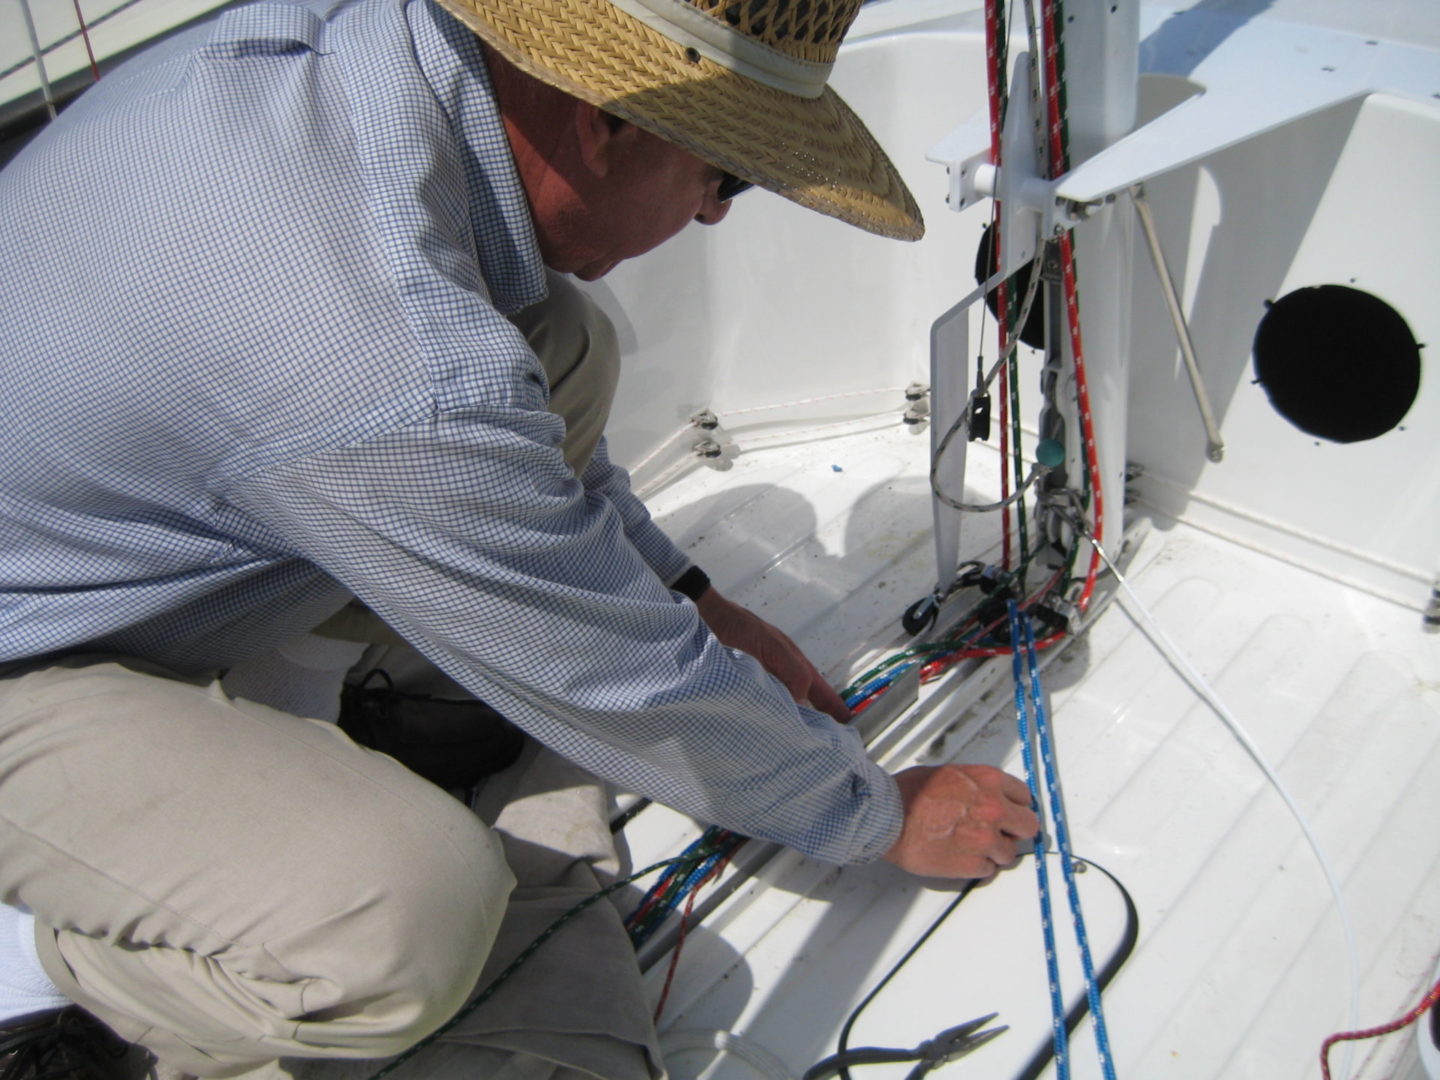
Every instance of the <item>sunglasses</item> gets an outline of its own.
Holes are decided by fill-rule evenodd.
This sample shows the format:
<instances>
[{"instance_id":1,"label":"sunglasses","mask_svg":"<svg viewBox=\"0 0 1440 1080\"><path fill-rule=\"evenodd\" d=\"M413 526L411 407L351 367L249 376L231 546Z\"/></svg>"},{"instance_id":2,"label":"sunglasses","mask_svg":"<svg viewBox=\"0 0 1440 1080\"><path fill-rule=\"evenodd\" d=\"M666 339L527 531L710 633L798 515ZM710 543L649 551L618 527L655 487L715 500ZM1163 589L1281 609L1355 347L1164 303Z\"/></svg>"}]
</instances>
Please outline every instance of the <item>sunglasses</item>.
<instances>
[{"instance_id":1,"label":"sunglasses","mask_svg":"<svg viewBox=\"0 0 1440 1080\"><path fill-rule=\"evenodd\" d=\"M723 176L717 189L717 201L726 202L754 186L752 182L741 179L727 172Z\"/></svg>"}]
</instances>

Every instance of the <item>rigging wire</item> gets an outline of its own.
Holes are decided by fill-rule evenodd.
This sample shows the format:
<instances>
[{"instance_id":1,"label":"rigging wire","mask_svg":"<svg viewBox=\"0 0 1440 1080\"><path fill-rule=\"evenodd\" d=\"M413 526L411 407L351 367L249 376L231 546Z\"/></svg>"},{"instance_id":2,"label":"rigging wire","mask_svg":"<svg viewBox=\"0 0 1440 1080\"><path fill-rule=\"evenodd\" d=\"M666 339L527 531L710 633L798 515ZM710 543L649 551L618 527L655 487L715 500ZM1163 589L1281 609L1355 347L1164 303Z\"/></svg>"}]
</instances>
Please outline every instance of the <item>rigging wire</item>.
<instances>
[{"instance_id":1,"label":"rigging wire","mask_svg":"<svg viewBox=\"0 0 1440 1080\"><path fill-rule=\"evenodd\" d=\"M1018 351L1016 347L1041 275L1032 271L1023 314L1017 320L1008 304L1008 290L997 294L997 325L999 332L998 349L1009 358L1001 376L1001 453L1002 499L1006 493L1006 433L1009 428L1009 458L1018 495L1022 490L1021 477L1023 470L1019 389ZM999 77L1000 111L1000 130L995 133L995 168L1000 169L1004 118L1009 106L1008 57L1008 41L1010 17L1006 16L1000 26L1005 48L1001 61ZM1020 499L1015 507L1019 547L1022 553L1029 549L1025 503ZM999 267L1002 239L1000 231L998 219L992 239L992 248ZM1022 586L1025 566L1023 562L1019 570ZM1010 512L1007 508L1003 512L1007 527ZM1008 551L1004 566L1009 569ZM1035 83L1032 70L1031 89Z\"/></svg>"},{"instance_id":2,"label":"rigging wire","mask_svg":"<svg viewBox=\"0 0 1440 1080\"><path fill-rule=\"evenodd\" d=\"M1011 506L1017 507L1021 550L1029 550L1023 496L1039 477L1038 470L1022 480L1023 460L1020 450L1018 383L1018 334L1012 335L1006 280L997 270L995 286L999 356L939 442L932 459L929 478L932 491L940 502L962 512L1002 512L1002 567L1011 568ZM988 388L999 376L1000 420L1001 500L986 504L967 503L943 490L939 477L940 464L959 430L971 430L978 398L988 402ZM1064 231L1054 242L1061 273L1068 340L1074 369L1085 506L1094 505L1094 534L1104 538L1104 504L1080 322L1076 261L1072 236ZM1068 169L1068 129L1064 117L1063 46L1059 38L1062 12L1056 0L1042 0L1047 41L1042 65L1031 66L1031 99L1039 100L1043 69L1047 124L1040 131L1037 111L1037 154L1051 178ZM997 0L986 0L987 81L989 86L991 157L997 168L1002 160L1001 129L1009 91L1005 83L1005 19ZM1075 604L1082 615L1088 606L1099 569L1099 557L1092 551L1087 575ZM1032 272L1017 325L1027 323L1042 275ZM991 247L997 268L1002 264L999 203L997 198L992 218ZM1031 51L1038 49L1036 18L1030 2L1023 4ZM1017 490L1010 491L1012 473ZM982 338L985 311L981 311Z\"/></svg>"},{"instance_id":3,"label":"rigging wire","mask_svg":"<svg viewBox=\"0 0 1440 1080\"><path fill-rule=\"evenodd\" d=\"M43 59L82 35L88 30L93 30L130 8L144 1L142 0L123 0L125 1L98 16L82 20L79 28L42 47L37 45L39 52L38 58L34 55L28 56L0 70L0 80L7 78L30 64L43 64Z\"/></svg>"},{"instance_id":4,"label":"rigging wire","mask_svg":"<svg viewBox=\"0 0 1440 1080\"><path fill-rule=\"evenodd\" d=\"M1060 1080L1069 1080L1068 1035L1063 1021L1064 1013L1058 966L1058 953L1054 925L1043 828L1033 839L1038 899L1040 910L1051 1012L1053 1055ZM1009 604L1018 735L1027 786L1030 792L1031 809L1044 821L1044 803L1036 775L1033 744L1029 726L1025 687L1022 671L1022 654L1019 642L1019 613L1013 601Z\"/></svg>"},{"instance_id":5,"label":"rigging wire","mask_svg":"<svg viewBox=\"0 0 1440 1080\"><path fill-rule=\"evenodd\" d=\"M45 106L51 119L55 119L58 114L55 96L48 75L44 61L44 53L40 44L32 12L28 0L20 0L20 7L26 26L32 48L32 58L24 63L34 62Z\"/></svg>"},{"instance_id":6,"label":"rigging wire","mask_svg":"<svg viewBox=\"0 0 1440 1080\"><path fill-rule=\"evenodd\" d=\"M667 972L653 1015L654 1022L658 1024L667 1002L691 922L695 900L699 892L708 883L718 878L740 845L736 845L712 863L704 876L696 881L689 891L676 940L672 950Z\"/></svg>"},{"instance_id":7,"label":"rigging wire","mask_svg":"<svg viewBox=\"0 0 1440 1080\"><path fill-rule=\"evenodd\" d=\"M847 1018L837 1038L837 1056L843 1063L834 1071L843 1080L853 1080L848 1070L850 1044L856 1025L865 1012L948 920L979 882L969 881L961 884L956 895L920 934L904 953L863 997ZM1107 988L1133 952L1139 933L1139 916L1134 900L1122 882L1103 866L1093 861L1071 854L1074 862L1102 874L1119 893L1125 912L1125 928L1120 940L1098 974L1097 983L1101 990ZM1054 1048L1052 1039L1043 1043L1014 1080L1036 1080L1053 1060ZM1089 1010L1089 998L1085 997L1077 1001L1065 1018L1065 1030L1073 1034ZM1042 852L1041 857L1048 856L1053 852Z\"/></svg>"},{"instance_id":8,"label":"rigging wire","mask_svg":"<svg viewBox=\"0 0 1440 1080\"><path fill-rule=\"evenodd\" d=\"M1008 408L1002 410L1002 424L1008 416L1010 429L1010 456L1011 482L1016 485L1017 494L1023 493L1023 489L1029 486L1028 482L1022 484L1023 467L1021 413L1020 407L1018 351L1014 345L1019 339L1018 331L1012 325L1008 347L1008 362L1004 372L1008 384L1009 402ZM1027 515L1024 499L1016 499L1015 508L1019 548L1023 552L1029 548ZM1001 465L1002 476L1005 472L1007 463L1002 456ZM1038 282L1039 274L1032 274L1032 284ZM1023 576L1024 564L1016 570ZM1036 477L1037 471L1031 471L1031 481Z\"/></svg>"},{"instance_id":9,"label":"rigging wire","mask_svg":"<svg viewBox=\"0 0 1440 1080\"><path fill-rule=\"evenodd\" d=\"M1004 622L1003 616L995 618L987 624L980 625L980 612L993 601L989 597L982 597L962 616L955 629L939 641L914 645L891 655L859 676L840 693L853 714L859 714L893 683L918 664L921 668L921 684L931 682L957 663L970 659L981 659L1010 654L1009 646L998 640L985 642ZM1053 591L1063 575L1063 569L1054 572L1044 585L1032 592L1021 605L1023 610L1028 610ZM1047 648L1059 641L1064 635L1054 634L1037 643L1037 648Z\"/></svg>"},{"instance_id":10,"label":"rigging wire","mask_svg":"<svg viewBox=\"0 0 1440 1080\"><path fill-rule=\"evenodd\" d=\"M991 504L968 504L956 499L943 490L938 476L940 464L953 439L962 428L969 431L977 397L985 394L998 375L1003 375L1007 364L1013 362L1018 352L1019 338L1016 334L1002 347L998 358L977 383L976 391L949 427L934 452L929 473L930 490L942 503L955 509L968 512L988 512L1005 508L1023 496L1024 488L1010 495L1002 491L1002 500ZM1037 294L1040 275L1032 273L1023 301L1018 323L1023 326L1028 318ZM1005 452L1002 447L1001 456L1002 480L1005 467ZM1002 556L1002 565L1008 566L1008 549ZM1006 418L1002 409L1001 427L1003 436ZM981 304L982 333L986 307ZM1025 483L1026 488L1037 478L1033 474ZM1004 278L996 286L997 290L1004 285Z\"/></svg>"},{"instance_id":11,"label":"rigging wire","mask_svg":"<svg viewBox=\"0 0 1440 1080\"><path fill-rule=\"evenodd\" d=\"M954 898L876 985L867 994L848 1017L841 1030L838 1040L838 1050L843 1053L848 1049L848 1041L854 1026L861 1014L940 928L978 882L970 881L963 884ZM838 1073L842 1080L852 1080L847 1068L841 1068Z\"/></svg>"},{"instance_id":12,"label":"rigging wire","mask_svg":"<svg viewBox=\"0 0 1440 1080\"><path fill-rule=\"evenodd\" d=\"M747 840L743 835L711 825L677 857L674 864L657 880L625 922L633 947L637 950L651 938L681 902L714 877Z\"/></svg>"}]
</instances>

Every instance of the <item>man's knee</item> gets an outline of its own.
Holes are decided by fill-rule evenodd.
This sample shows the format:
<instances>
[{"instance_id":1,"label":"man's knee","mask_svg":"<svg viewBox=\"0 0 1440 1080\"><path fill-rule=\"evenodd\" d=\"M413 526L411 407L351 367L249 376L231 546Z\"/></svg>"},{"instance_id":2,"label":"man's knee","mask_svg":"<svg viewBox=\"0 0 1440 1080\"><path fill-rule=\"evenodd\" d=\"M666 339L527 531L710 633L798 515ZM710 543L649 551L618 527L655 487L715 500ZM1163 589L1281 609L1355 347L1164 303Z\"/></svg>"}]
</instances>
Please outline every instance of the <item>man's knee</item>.
<instances>
[{"instance_id":1,"label":"man's knee","mask_svg":"<svg viewBox=\"0 0 1440 1080\"><path fill-rule=\"evenodd\" d=\"M367 858L376 882L335 907L335 926L317 929L313 943L303 944L297 939L271 946L290 970L311 969L317 974L296 1039L381 1057L407 1048L449 1019L472 994L498 931L514 881L495 835L472 816L452 837L480 855L479 859L454 859L449 844L402 832L385 840L388 851L379 859ZM318 951L313 968L299 952Z\"/></svg>"},{"instance_id":2,"label":"man's knee","mask_svg":"<svg viewBox=\"0 0 1440 1080\"><path fill-rule=\"evenodd\" d=\"M66 927L42 946L42 960L61 990L132 1040L152 1031L174 1035L152 1049L195 1072L291 1054L377 1056L407 1046L447 1019L473 988L503 915L513 881L496 836L464 805L385 756L358 747L334 727L227 698L214 687L187 685L106 664L4 682L1 704L3 799L16 828L0 833L4 882L48 927Z\"/></svg>"},{"instance_id":3,"label":"man's knee","mask_svg":"<svg viewBox=\"0 0 1440 1080\"><path fill-rule=\"evenodd\" d=\"M338 846L335 860L290 887L327 898L291 920L282 912L253 912L266 929L207 955L161 946L142 948L75 933L57 933L40 951L48 969L68 980L61 990L129 1039L142 1043L167 1065L204 1078L237 1075L276 1058L380 1058L405 1051L451 1018L473 993L503 917L513 881L494 834L474 817L450 829L444 842L407 827L375 830L368 845ZM479 854L475 859L454 859L449 842L465 843Z\"/></svg>"}]
</instances>

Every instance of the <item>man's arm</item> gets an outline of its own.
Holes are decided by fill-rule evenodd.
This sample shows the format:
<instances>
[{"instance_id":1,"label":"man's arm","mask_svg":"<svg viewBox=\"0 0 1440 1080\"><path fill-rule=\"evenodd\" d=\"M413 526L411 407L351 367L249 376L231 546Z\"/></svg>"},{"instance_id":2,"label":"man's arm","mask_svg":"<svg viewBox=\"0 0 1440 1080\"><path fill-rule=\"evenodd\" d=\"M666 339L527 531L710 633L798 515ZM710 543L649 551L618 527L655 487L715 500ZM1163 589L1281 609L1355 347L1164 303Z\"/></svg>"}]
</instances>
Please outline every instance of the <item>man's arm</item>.
<instances>
[{"instance_id":1,"label":"man's arm","mask_svg":"<svg viewBox=\"0 0 1440 1080\"><path fill-rule=\"evenodd\" d=\"M796 703L810 706L845 724L850 718L850 711L841 698L794 642L780 630L741 606L726 599L711 585L696 601L697 608L711 631L726 646L738 649L754 657L768 672L782 683Z\"/></svg>"},{"instance_id":2,"label":"man's arm","mask_svg":"<svg viewBox=\"0 0 1440 1080\"><path fill-rule=\"evenodd\" d=\"M1026 786L1013 776L984 765L909 768L894 777L902 801L904 818L900 836L884 858L917 875L951 878L987 878L1013 862L1039 829ZM709 629L722 644L751 655L780 682L798 705L811 707L847 724L851 710L803 652L782 630L725 597L704 578L706 582L698 592L687 590ZM626 523L626 532L664 581L673 582L685 558L660 531L629 487L627 472L611 463L602 439L593 467L586 472L586 485L605 492Z\"/></svg>"},{"instance_id":3,"label":"man's arm","mask_svg":"<svg viewBox=\"0 0 1440 1080\"><path fill-rule=\"evenodd\" d=\"M1040 829L1026 785L1011 775L983 764L909 768L894 776L905 811L901 835L884 858L916 875L949 878L988 878L1015 861ZM848 707L793 641L776 627L724 597L711 585L695 600L700 613L720 642L753 655L784 686L798 704L811 706L844 723L851 717Z\"/></svg>"},{"instance_id":4,"label":"man's arm","mask_svg":"<svg viewBox=\"0 0 1440 1080\"><path fill-rule=\"evenodd\" d=\"M901 800L893 781L867 759L857 735L821 713L794 704L789 693L748 654L725 647L708 631L693 604L677 601L631 541L613 504L592 489L579 490L554 443L555 416L541 410L477 406L431 416L418 409L414 420L372 437L269 464L230 484L226 494L238 529L266 537L345 586L436 665L554 750L607 779L695 816L838 863L865 861L883 856L901 832Z\"/></svg>"},{"instance_id":5,"label":"man's arm","mask_svg":"<svg viewBox=\"0 0 1440 1080\"><path fill-rule=\"evenodd\" d=\"M671 582L689 565L689 559L653 521L646 506L632 491L628 471L610 461L606 437L600 436L589 463L580 478L587 491L594 492L607 500L619 516L627 539L664 584Z\"/></svg>"},{"instance_id":6,"label":"man's arm","mask_svg":"<svg viewBox=\"0 0 1440 1080\"><path fill-rule=\"evenodd\" d=\"M794 642L779 629L723 596L708 583L701 594L691 596L708 627L723 644L750 654L784 685L795 702L809 705L843 723L850 719L849 709ZM655 525L642 501L632 493L627 472L609 460L607 444L602 437L582 478L587 489L602 494L614 506L623 523L627 538L665 584L672 584L689 563L688 557Z\"/></svg>"},{"instance_id":7,"label":"man's arm","mask_svg":"<svg viewBox=\"0 0 1440 1080\"><path fill-rule=\"evenodd\" d=\"M689 603L676 603L632 544L613 505L592 490L577 498L567 467L542 436L556 419L542 412L478 408L417 422L369 439L268 466L231 488L232 503L350 589L437 665L561 754L606 778L705 820L788 845L829 862L862 862L885 855L916 874L987 875L1013 858L1014 838L1032 819L995 807L995 784L961 784L950 766L923 784L931 769L891 778L867 759L856 732L801 704L746 651L724 647ZM789 682L808 695L821 680L785 636L717 595L706 604L729 637L802 673Z\"/></svg>"}]
</instances>

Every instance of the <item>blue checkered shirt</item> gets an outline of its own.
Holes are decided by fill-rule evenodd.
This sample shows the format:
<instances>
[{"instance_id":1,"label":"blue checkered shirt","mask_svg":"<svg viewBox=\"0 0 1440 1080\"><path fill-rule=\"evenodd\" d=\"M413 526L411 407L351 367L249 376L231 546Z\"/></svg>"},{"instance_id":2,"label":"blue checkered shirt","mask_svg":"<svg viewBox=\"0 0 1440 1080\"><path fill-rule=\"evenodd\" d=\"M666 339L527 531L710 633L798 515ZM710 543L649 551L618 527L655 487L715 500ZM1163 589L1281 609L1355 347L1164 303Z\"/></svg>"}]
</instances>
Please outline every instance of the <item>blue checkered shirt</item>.
<instances>
[{"instance_id":1,"label":"blue checkered shirt","mask_svg":"<svg viewBox=\"0 0 1440 1080\"><path fill-rule=\"evenodd\" d=\"M547 410L548 386L535 355L505 316L544 297L544 269L476 39L427 0L365 0L337 6L257 3L172 39L94 86L0 176L0 661L82 650L141 655L185 672L215 671L286 641L357 596L441 668L554 750L608 779L707 820L841 862L874 858L895 840L900 814L895 785L867 760L854 733L791 701L751 658L720 646L689 603L666 589L688 561L654 524L602 447L578 481L561 456L562 421Z\"/></svg>"}]
</instances>

